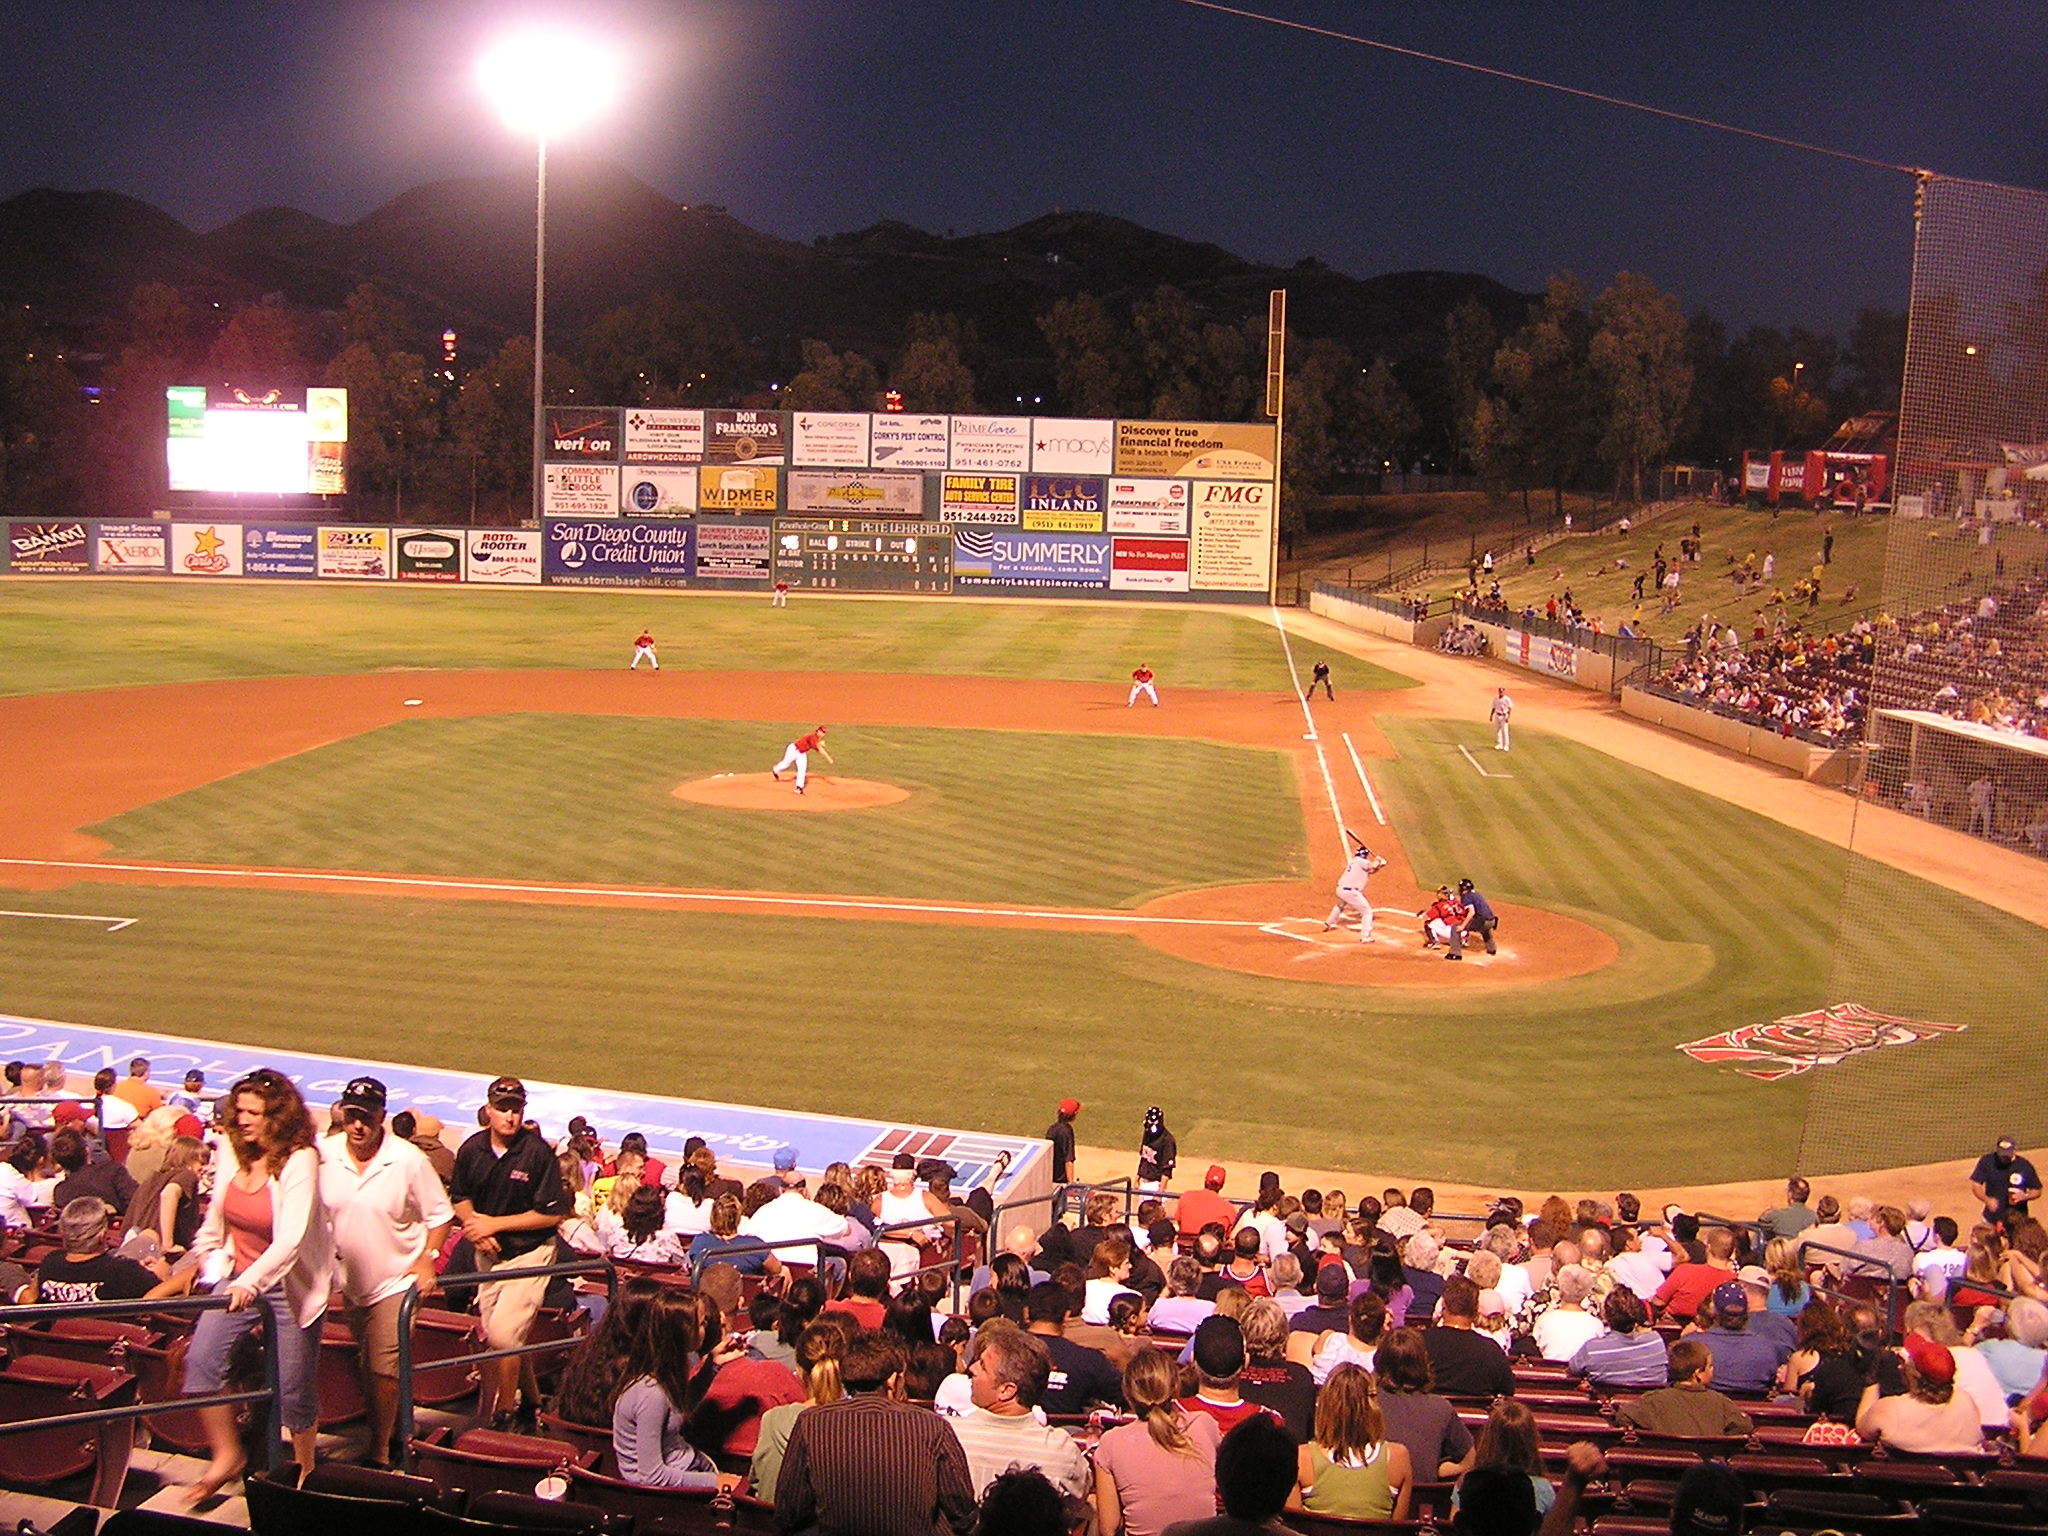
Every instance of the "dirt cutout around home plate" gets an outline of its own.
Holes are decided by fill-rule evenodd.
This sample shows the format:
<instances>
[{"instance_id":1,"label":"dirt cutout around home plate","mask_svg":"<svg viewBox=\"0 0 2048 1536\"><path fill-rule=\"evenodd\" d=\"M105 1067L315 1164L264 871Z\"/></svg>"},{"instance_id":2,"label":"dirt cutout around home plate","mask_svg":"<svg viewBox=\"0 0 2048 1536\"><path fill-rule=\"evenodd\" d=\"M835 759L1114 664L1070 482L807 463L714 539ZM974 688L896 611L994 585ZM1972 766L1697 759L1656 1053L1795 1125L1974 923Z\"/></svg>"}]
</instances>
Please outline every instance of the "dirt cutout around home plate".
<instances>
[{"instance_id":1,"label":"dirt cutout around home plate","mask_svg":"<svg viewBox=\"0 0 2048 1536\"><path fill-rule=\"evenodd\" d=\"M671 793L676 799L719 808L761 811L828 812L868 809L899 803L911 798L908 790L886 782L815 774L809 775L803 793L798 793L792 779L775 780L769 773L722 774L678 784Z\"/></svg>"}]
</instances>

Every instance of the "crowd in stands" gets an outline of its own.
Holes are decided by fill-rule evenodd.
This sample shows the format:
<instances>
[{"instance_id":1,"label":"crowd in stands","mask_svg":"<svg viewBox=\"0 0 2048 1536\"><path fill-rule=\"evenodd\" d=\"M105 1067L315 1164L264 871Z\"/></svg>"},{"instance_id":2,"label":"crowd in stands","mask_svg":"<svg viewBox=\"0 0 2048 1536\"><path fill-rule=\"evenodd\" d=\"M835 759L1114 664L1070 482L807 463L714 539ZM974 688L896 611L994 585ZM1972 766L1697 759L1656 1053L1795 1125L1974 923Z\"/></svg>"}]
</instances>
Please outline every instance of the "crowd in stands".
<instances>
[{"instance_id":1,"label":"crowd in stands","mask_svg":"<svg viewBox=\"0 0 2048 1536\"><path fill-rule=\"evenodd\" d=\"M2006 587L1997 587L1978 598L1922 611L1901 624L1884 624L1877 671L1879 707L1929 710L1997 729L2048 737L2048 578L2032 574Z\"/></svg>"},{"instance_id":2,"label":"crowd in stands","mask_svg":"<svg viewBox=\"0 0 2048 1536\"><path fill-rule=\"evenodd\" d=\"M539 1409L608 1438L619 1476L643 1487L738 1491L772 1505L782 1530L990 1531L991 1509L1042 1507L1068 1528L1091 1511L1101 1532L1227 1529L1254 1506L1399 1520L1422 1487L1450 1483L1459 1529L1523 1536L1598 1476L1598 1453L1574 1446L1561 1478L1522 1394L1534 1369L1608 1399L1616 1424L1657 1435L1746 1436L1767 1406L1818 1434L1925 1452L1972 1453L1995 1441L2030 1456L2048 1406L2048 1232L2028 1214L2041 1180L2009 1139L1978 1163L1969 1228L1927 1206L1821 1196L1795 1178L1782 1205L1733 1226L1635 1200L1496 1200L1485 1217L1441 1217L1427 1187L1351 1202L1339 1189L1286 1191L1271 1172L1241 1201L1218 1166L1189 1192L1081 1190L1077 1221L1003 1226L986 1187L957 1196L944 1163L825 1168L813 1187L793 1148L744 1180L697 1140L669 1167L632 1134L612 1148L581 1118L550 1142L513 1077L491 1082L474 1132L452 1147L432 1117L387 1111L385 1086L362 1076L321 1117L283 1074L256 1070L210 1101L202 1079L166 1096L142 1059L72 1099L63 1067L9 1064L0 1214L12 1241L52 1234L36 1269L0 1268L12 1300L87 1303L211 1288L234 1304L200 1317L185 1363L187 1395L220 1391L235 1347L265 1309L275 1318L285 1425L302 1466L315 1459L315 1367L323 1324L336 1314L359 1344L371 1404L365 1461L387 1463L394 1429L399 1301L465 1272L516 1276L475 1287L490 1346L516 1347L563 1277L535 1272L577 1252L609 1254L626 1276L608 1306L601 1288L561 1296L593 1318L544 1403L530 1359L485 1365L478 1421L525 1428ZM204 1409L215 1450L193 1496L214 1494L243 1471L231 1408Z\"/></svg>"},{"instance_id":3,"label":"crowd in stands","mask_svg":"<svg viewBox=\"0 0 2048 1536\"><path fill-rule=\"evenodd\" d=\"M1861 737L1870 704L1873 660L1879 647L1876 622L1862 619L1841 636L1831 632L1816 636L1781 617L1768 623L1759 615L1747 643L1734 627L1707 615L1686 632L1683 658L1671 664L1659 680L1662 690L1698 705L1791 735L1834 745Z\"/></svg>"}]
</instances>

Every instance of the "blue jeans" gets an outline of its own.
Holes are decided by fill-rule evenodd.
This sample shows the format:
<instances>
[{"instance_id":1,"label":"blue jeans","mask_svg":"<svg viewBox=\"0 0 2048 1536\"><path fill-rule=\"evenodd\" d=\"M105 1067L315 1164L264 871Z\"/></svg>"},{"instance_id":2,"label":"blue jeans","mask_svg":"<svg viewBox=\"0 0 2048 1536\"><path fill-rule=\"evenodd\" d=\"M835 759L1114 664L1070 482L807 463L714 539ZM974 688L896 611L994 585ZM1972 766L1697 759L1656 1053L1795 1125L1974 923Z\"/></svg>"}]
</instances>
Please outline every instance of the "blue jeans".
<instances>
[{"instance_id":1,"label":"blue jeans","mask_svg":"<svg viewBox=\"0 0 2048 1536\"><path fill-rule=\"evenodd\" d=\"M238 1341L261 1324L260 1308L267 1307L275 1318L283 1425L289 1432L316 1428L318 1407L317 1372L325 1314L303 1329L296 1324L281 1285L259 1294L249 1307L237 1312L211 1311L200 1314L186 1356L182 1393L187 1396L210 1395L224 1391L231 1356ZM212 1294L225 1295L231 1279L212 1287Z\"/></svg>"}]
</instances>

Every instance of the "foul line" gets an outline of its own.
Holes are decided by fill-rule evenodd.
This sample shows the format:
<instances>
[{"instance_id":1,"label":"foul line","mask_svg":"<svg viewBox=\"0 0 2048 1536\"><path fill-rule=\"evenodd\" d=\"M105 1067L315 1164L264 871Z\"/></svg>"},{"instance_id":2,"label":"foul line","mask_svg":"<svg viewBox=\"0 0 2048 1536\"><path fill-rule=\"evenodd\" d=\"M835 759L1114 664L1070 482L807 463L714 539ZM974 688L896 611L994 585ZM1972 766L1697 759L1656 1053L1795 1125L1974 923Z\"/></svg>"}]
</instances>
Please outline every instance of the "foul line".
<instances>
[{"instance_id":1,"label":"foul line","mask_svg":"<svg viewBox=\"0 0 2048 1536\"><path fill-rule=\"evenodd\" d=\"M94 915L29 911L0 910L0 917L13 918L76 921L103 924L107 932L119 931L136 923L139 919Z\"/></svg>"},{"instance_id":2,"label":"foul line","mask_svg":"<svg viewBox=\"0 0 2048 1536\"><path fill-rule=\"evenodd\" d=\"M1291 643L1279 609L1276 603L1271 609L1273 621L1280 636L1295 695L1301 706L1308 729L1307 739L1318 740L1317 728L1306 696L1300 686L1298 671L1291 650Z\"/></svg>"},{"instance_id":3,"label":"foul line","mask_svg":"<svg viewBox=\"0 0 2048 1536\"><path fill-rule=\"evenodd\" d=\"M1487 770L1463 744L1459 744L1457 749L1483 778L1492 777Z\"/></svg>"},{"instance_id":4,"label":"foul line","mask_svg":"<svg viewBox=\"0 0 2048 1536\"><path fill-rule=\"evenodd\" d=\"M214 866L186 866L0 858L0 866L201 877L223 883L242 881L313 882L359 886L398 887L524 895L587 896L662 902L912 913L953 916L1010 918L1123 926L1144 925L1255 929L1262 925L1256 920L1197 919L1070 910L988 907L958 904L733 893L667 891L657 888L613 888L558 884ZM90 919L124 926L136 919Z\"/></svg>"},{"instance_id":5,"label":"foul line","mask_svg":"<svg viewBox=\"0 0 2048 1536\"><path fill-rule=\"evenodd\" d=\"M1376 819L1380 825L1387 825L1387 818L1379 802L1350 736L1348 732L1341 732L1341 736Z\"/></svg>"}]
</instances>

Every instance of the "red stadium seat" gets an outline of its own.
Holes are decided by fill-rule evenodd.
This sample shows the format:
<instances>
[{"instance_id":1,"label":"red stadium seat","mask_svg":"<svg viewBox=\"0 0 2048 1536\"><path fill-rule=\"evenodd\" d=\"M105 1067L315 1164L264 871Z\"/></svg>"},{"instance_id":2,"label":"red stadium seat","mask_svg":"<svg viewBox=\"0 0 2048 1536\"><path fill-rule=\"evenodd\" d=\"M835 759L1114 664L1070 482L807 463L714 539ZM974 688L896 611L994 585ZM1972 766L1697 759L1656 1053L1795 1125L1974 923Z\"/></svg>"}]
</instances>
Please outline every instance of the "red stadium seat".
<instances>
[{"instance_id":1,"label":"red stadium seat","mask_svg":"<svg viewBox=\"0 0 2048 1536\"><path fill-rule=\"evenodd\" d=\"M12 1359L0 1373L0 1423L14 1423L130 1404L135 1401L135 1379L130 1373L110 1366L32 1355ZM9 1434L4 1441L5 1475L9 1482L40 1486L97 1470L101 1437L133 1433L125 1421Z\"/></svg>"},{"instance_id":2,"label":"red stadium seat","mask_svg":"<svg viewBox=\"0 0 2048 1536\"><path fill-rule=\"evenodd\" d=\"M453 1440L444 1428L410 1444L415 1467L444 1491L531 1493L537 1482L551 1473L583 1466L596 1458L565 1441L473 1428Z\"/></svg>"}]
</instances>

